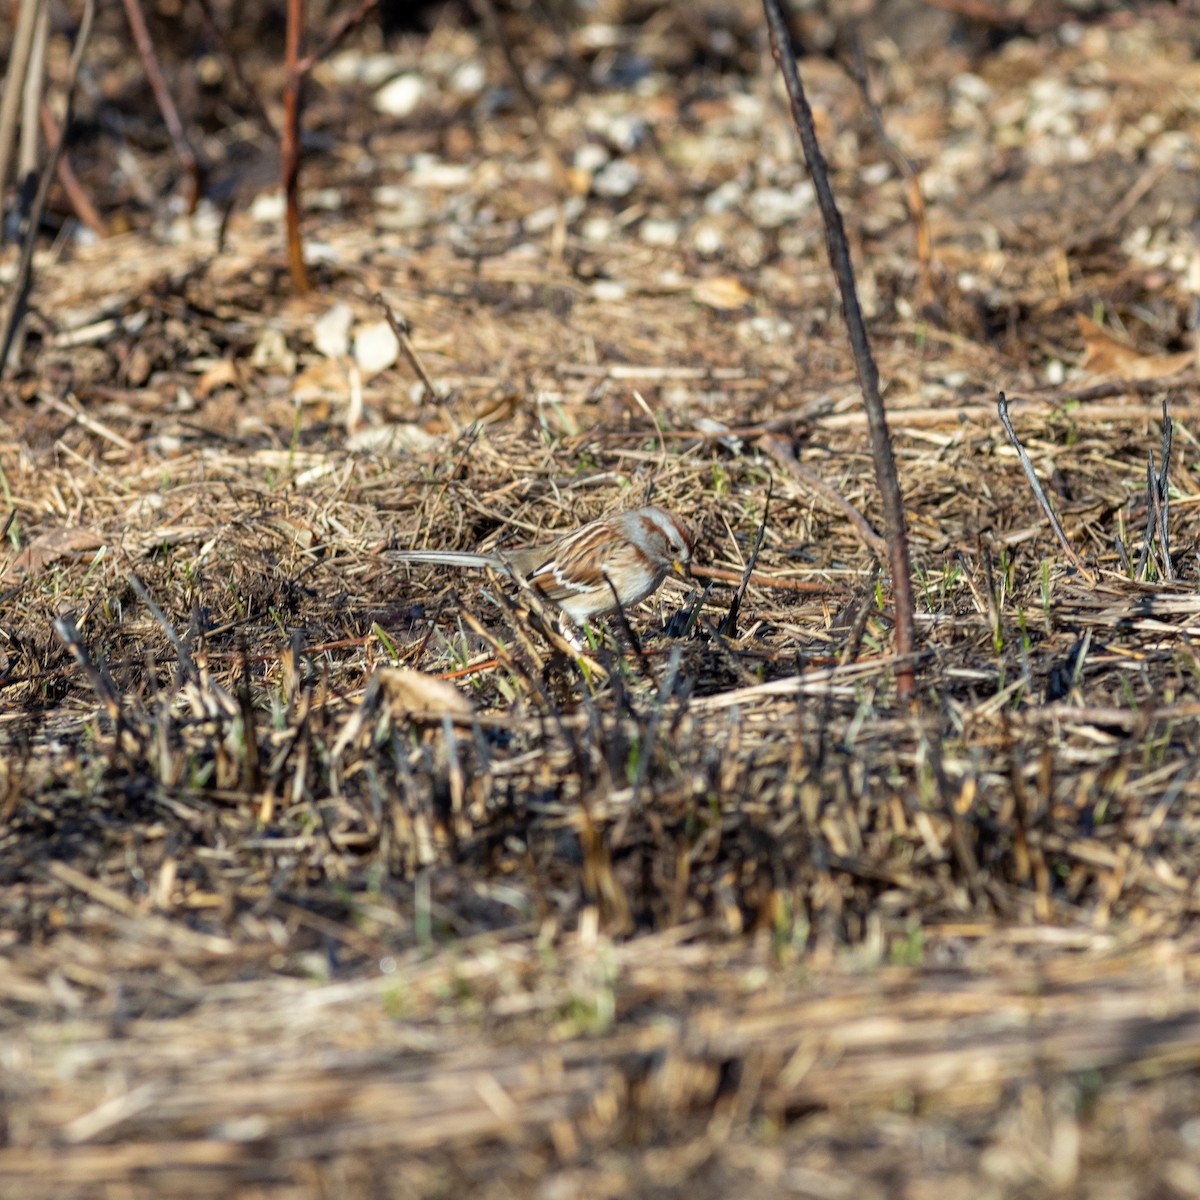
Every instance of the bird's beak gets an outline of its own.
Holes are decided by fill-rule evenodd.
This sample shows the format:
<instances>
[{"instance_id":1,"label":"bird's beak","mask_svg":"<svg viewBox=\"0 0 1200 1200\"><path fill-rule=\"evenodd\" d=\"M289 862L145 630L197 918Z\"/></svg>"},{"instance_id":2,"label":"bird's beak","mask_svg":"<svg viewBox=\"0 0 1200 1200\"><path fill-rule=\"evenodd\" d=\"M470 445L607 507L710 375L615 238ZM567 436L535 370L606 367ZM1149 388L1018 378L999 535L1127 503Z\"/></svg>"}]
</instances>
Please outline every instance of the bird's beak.
<instances>
[{"instance_id":1,"label":"bird's beak","mask_svg":"<svg viewBox=\"0 0 1200 1200\"><path fill-rule=\"evenodd\" d=\"M680 560L676 560L673 564L673 568L676 574L684 579L692 579L690 563L685 563Z\"/></svg>"}]
</instances>

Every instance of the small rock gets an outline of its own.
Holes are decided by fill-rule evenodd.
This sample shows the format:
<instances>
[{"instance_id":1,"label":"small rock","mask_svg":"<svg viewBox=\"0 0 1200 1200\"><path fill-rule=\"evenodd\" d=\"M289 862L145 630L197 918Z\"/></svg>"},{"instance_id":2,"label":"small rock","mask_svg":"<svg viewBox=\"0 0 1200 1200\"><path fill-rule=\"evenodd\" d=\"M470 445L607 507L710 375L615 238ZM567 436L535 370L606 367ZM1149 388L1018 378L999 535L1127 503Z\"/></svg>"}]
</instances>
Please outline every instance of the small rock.
<instances>
[{"instance_id":1,"label":"small rock","mask_svg":"<svg viewBox=\"0 0 1200 1200\"><path fill-rule=\"evenodd\" d=\"M370 378L394 364L399 354L399 343L389 324L383 320L358 326L354 339L353 354L365 378Z\"/></svg>"},{"instance_id":2,"label":"small rock","mask_svg":"<svg viewBox=\"0 0 1200 1200\"><path fill-rule=\"evenodd\" d=\"M691 239L693 247L697 253L706 258L718 256L725 246L725 237L721 230L714 222L701 222L691 231Z\"/></svg>"},{"instance_id":3,"label":"small rock","mask_svg":"<svg viewBox=\"0 0 1200 1200\"><path fill-rule=\"evenodd\" d=\"M815 196L811 182L805 181L788 190L771 187L760 188L751 193L748 203L749 214L754 223L761 228L775 228L797 219L813 205Z\"/></svg>"},{"instance_id":4,"label":"small rock","mask_svg":"<svg viewBox=\"0 0 1200 1200\"><path fill-rule=\"evenodd\" d=\"M426 93L426 83L422 77L414 73L407 73L392 79L375 93L373 103L377 111L401 119L409 116L421 105Z\"/></svg>"},{"instance_id":5,"label":"small rock","mask_svg":"<svg viewBox=\"0 0 1200 1200\"><path fill-rule=\"evenodd\" d=\"M613 198L624 198L641 182L642 172L638 167L623 160L616 160L606 165L595 177L592 190L598 195Z\"/></svg>"},{"instance_id":6,"label":"small rock","mask_svg":"<svg viewBox=\"0 0 1200 1200\"><path fill-rule=\"evenodd\" d=\"M284 219L285 211L285 201L282 190L277 189L260 193L255 197L249 208L249 214L252 220L262 223L271 224L277 224Z\"/></svg>"},{"instance_id":7,"label":"small rock","mask_svg":"<svg viewBox=\"0 0 1200 1200\"><path fill-rule=\"evenodd\" d=\"M330 358L340 357L349 351L349 335L353 320L353 315L348 305L338 301L313 324L313 343L318 352Z\"/></svg>"},{"instance_id":8,"label":"small rock","mask_svg":"<svg viewBox=\"0 0 1200 1200\"><path fill-rule=\"evenodd\" d=\"M478 95L482 92L487 80L486 69L480 60L473 59L462 63L453 70L449 80L450 89L458 96L470 98Z\"/></svg>"},{"instance_id":9,"label":"small rock","mask_svg":"<svg viewBox=\"0 0 1200 1200\"><path fill-rule=\"evenodd\" d=\"M583 222L580 228L580 234L585 240L595 243L607 243L613 235L613 222L605 217L592 217Z\"/></svg>"},{"instance_id":10,"label":"small rock","mask_svg":"<svg viewBox=\"0 0 1200 1200\"><path fill-rule=\"evenodd\" d=\"M603 302L616 302L623 301L627 295L627 290L624 284L611 280L598 280L591 285L590 291L593 298Z\"/></svg>"},{"instance_id":11,"label":"small rock","mask_svg":"<svg viewBox=\"0 0 1200 1200\"><path fill-rule=\"evenodd\" d=\"M652 246L666 247L675 245L679 238L679 226L677 222L667 219L648 219L643 221L639 229L639 237L644 244Z\"/></svg>"},{"instance_id":12,"label":"small rock","mask_svg":"<svg viewBox=\"0 0 1200 1200\"><path fill-rule=\"evenodd\" d=\"M467 164L448 163L431 155L414 155L405 183L414 188L429 188L445 190L456 190L466 187L473 179L473 169Z\"/></svg>"},{"instance_id":13,"label":"small rock","mask_svg":"<svg viewBox=\"0 0 1200 1200\"><path fill-rule=\"evenodd\" d=\"M359 84L372 88L378 87L397 74L404 62L399 56L384 53L374 54L365 54L356 49L348 49L333 56L325 62L325 68L339 85Z\"/></svg>"},{"instance_id":14,"label":"small rock","mask_svg":"<svg viewBox=\"0 0 1200 1200\"><path fill-rule=\"evenodd\" d=\"M251 365L258 370L271 374L291 376L296 372L296 355L288 347L283 332L274 328L267 328L260 336L251 355Z\"/></svg>"},{"instance_id":15,"label":"small rock","mask_svg":"<svg viewBox=\"0 0 1200 1200\"><path fill-rule=\"evenodd\" d=\"M583 144L575 153L572 160L574 166L591 174L595 174L611 161L611 153L603 146L595 142Z\"/></svg>"},{"instance_id":16,"label":"small rock","mask_svg":"<svg viewBox=\"0 0 1200 1200\"><path fill-rule=\"evenodd\" d=\"M704 202L704 211L710 215L716 215L735 210L741 205L744 194L743 186L735 180L729 180L719 186L707 196Z\"/></svg>"}]
</instances>

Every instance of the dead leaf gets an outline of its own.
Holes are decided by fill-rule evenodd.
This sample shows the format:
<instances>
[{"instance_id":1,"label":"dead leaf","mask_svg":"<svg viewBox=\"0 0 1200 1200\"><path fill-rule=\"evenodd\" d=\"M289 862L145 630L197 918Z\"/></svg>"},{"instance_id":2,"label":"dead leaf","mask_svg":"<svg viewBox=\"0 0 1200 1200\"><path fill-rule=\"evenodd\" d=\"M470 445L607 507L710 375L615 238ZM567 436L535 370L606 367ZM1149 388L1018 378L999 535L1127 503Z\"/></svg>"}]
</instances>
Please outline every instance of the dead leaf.
<instances>
[{"instance_id":1,"label":"dead leaf","mask_svg":"<svg viewBox=\"0 0 1200 1200\"><path fill-rule=\"evenodd\" d=\"M400 455L422 455L430 453L445 445L445 440L429 433L416 424L406 423L396 423L375 427L369 427L358 430L347 437L345 445L348 451Z\"/></svg>"},{"instance_id":2,"label":"dead leaf","mask_svg":"<svg viewBox=\"0 0 1200 1200\"><path fill-rule=\"evenodd\" d=\"M378 673L380 685L395 710L408 714L438 714L445 713L468 716L473 712L473 707L468 699L449 682L435 678L416 670L404 668L381 668Z\"/></svg>"},{"instance_id":3,"label":"dead leaf","mask_svg":"<svg viewBox=\"0 0 1200 1200\"><path fill-rule=\"evenodd\" d=\"M1178 374L1194 362L1193 354L1189 351L1172 354L1145 354L1116 339L1093 320L1079 313L1077 319L1085 344L1084 368L1090 372L1134 380L1145 380Z\"/></svg>"},{"instance_id":4,"label":"dead leaf","mask_svg":"<svg viewBox=\"0 0 1200 1200\"><path fill-rule=\"evenodd\" d=\"M700 280L694 285L692 295L697 302L718 310L731 310L741 308L752 303L752 295L735 276L721 276Z\"/></svg>"},{"instance_id":5,"label":"dead leaf","mask_svg":"<svg viewBox=\"0 0 1200 1200\"><path fill-rule=\"evenodd\" d=\"M293 398L300 404L312 404L322 402L345 402L350 397L350 378L345 360L336 358L320 358L310 363L297 375L292 388Z\"/></svg>"},{"instance_id":6,"label":"dead leaf","mask_svg":"<svg viewBox=\"0 0 1200 1200\"><path fill-rule=\"evenodd\" d=\"M52 562L67 555L98 549L106 544L107 539L95 531L81 527L52 530L35 538L11 561L0 575L0 580L19 577L33 577L39 575Z\"/></svg>"},{"instance_id":7,"label":"dead leaf","mask_svg":"<svg viewBox=\"0 0 1200 1200\"><path fill-rule=\"evenodd\" d=\"M227 386L237 388L240 382L236 366L232 360L224 359L203 371L193 390L195 396L202 399L207 397L219 388Z\"/></svg>"}]
</instances>

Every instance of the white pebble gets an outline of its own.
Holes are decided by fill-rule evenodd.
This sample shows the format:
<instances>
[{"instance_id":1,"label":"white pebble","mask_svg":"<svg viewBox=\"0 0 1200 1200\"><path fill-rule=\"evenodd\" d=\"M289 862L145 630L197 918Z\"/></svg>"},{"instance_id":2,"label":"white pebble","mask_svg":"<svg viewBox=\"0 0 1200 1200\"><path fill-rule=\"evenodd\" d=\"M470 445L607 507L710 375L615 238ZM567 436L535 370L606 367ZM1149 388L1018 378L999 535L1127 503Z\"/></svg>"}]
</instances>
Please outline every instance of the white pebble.
<instances>
[{"instance_id":1,"label":"white pebble","mask_svg":"<svg viewBox=\"0 0 1200 1200\"><path fill-rule=\"evenodd\" d=\"M598 280L591 285L590 291L593 298L599 301L608 302L618 302L626 299L627 291L625 285L613 280Z\"/></svg>"},{"instance_id":2,"label":"white pebble","mask_svg":"<svg viewBox=\"0 0 1200 1200\"><path fill-rule=\"evenodd\" d=\"M647 245L665 247L675 245L679 237L679 227L676 221L665 219L648 219L642 222L639 231L640 240Z\"/></svg>"},{"instance_id":3,"label":"white pebble","mask_svg":"<svg viewBox=\"0 0 1200 1200\"><path fill-rule=\"evenodd\" d=\"M353 315L348 305L343 302L337 302L315 321L312 328L314 346L319 353L331 358L339 357L346 354L349 348L349 335L353 319Z\"/></svg>"},{"instance_id":4,"label":"white pebble","mask_svg":"<svg viewBox=\"0 0 1200 1200\"><path fill-rule=\"evenodd\" d=\"M407 73L392 79L375 93L373 102L377 111L398 118L408 117L417 109L424 99L426 88L425 80L421 76L414 73Z\"/></svg>"},{"instance_id":5,"label":"white pebble","mask_svg":"<svg viewBox=\"0 0 1200 1200\"><path fill-rule=\"evenodd\" d=\"M467 164L448 163L431 155L415 155L411 163L406 182L412 187L417 188L425 187L446 190L455 190L465 187L473 180L473 169Z\"/></svg>"},{"instance_id":6,"label":"white pebble","mask_svg":"<svg viewBox=\"0 0 1200 1200\"><path fill-rule=\"evenodd\" d=\"M621 159L609 163L593 179L593 191L598 195L613 198L621 198L627 196L640 182L642 174L639 168Z\"/></svg>"},{"instance_id":7,"label":"white pebble","mask_svg":"<svg viewBox=\"0 0 1200 1200\"><path fill-rule=\"evenodd\" d=\"M394 364L399 354L399 343L389 324L383 320L359 326L355 334L353 351L354 357L364 375L369 378Z\"/></svg>"},{"instance_id":8,"label":"white pebble","mask_svg":"<svg viewBox=\"0 0 1200 1200\"><path fill-rule=\"evenodd\" d=\"M749 214L754 223L761 228L776 228L798 218L813 205L815 194L810 182L804 181L789 189L767 187L757 189L750 195L748 205Z\"/></svg>"},{"instance_id":9,"label":"white pebble","mask_svg":"<svg viewBox=\"0 0 1200 1200\"><path fill-rule=\"evenodd\" d=\"M706 197L704 203L704 210L710 215L717 215L739 208L745 193L742 185L735 180L729 180L719 186Z\"/></svg>"},{"instance_id":10,"label":"white pebble","mask_svg":"<svg viewBox=\"0 0 1200 1200\"><path fill-rule=\"evenodd\" d=\"M257 222L272 224L277 224L283 220L285 212L285 202L282 190L276 189L259 193L251 203L249 211L251 219Z\"/></svg>"},{"instance_id":11,"label":"white pebble","mask_svg":"<svg viewBox=\"0 0 1200 1200\"><path fill-rule=\"evenodd\" d=\"M611 155L607 149L598 143L585 143L575 153L572 160L575 167L590 174L594 174L606 165L611 159Z\"/></svg>"},{"instance_id":12,"label":"white pebble","mask_svg":"<svg viewBox=\"0 0 1200 1200\"><path fill-rule=\"evenodd\" d=\"M473 59L459 65L452 73L450 79L450 89L459 96L468 97L473 97L481 93L486 83L486 69L481 61Z\"/></svg>"}]
</instances>

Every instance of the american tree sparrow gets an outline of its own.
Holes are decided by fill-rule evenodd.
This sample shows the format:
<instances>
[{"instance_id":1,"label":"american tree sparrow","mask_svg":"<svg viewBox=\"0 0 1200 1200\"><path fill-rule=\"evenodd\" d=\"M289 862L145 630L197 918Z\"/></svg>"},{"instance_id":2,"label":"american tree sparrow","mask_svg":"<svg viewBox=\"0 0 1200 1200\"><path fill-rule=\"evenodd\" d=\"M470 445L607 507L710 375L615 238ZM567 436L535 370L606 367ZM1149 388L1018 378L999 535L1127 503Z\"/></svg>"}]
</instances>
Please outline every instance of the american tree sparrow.
<instances>
[{"instance_id":1,"label":"american tree sparrow","mask_svg":"<svg viewBox=\"0 0 1200 1200\"><path fill-rule=\"evenodd\" d=\"M691 529L674 513L651 506L599 519L543 545L486 553L414 550L392 552L390 556L402 562L443 564L457 567L511 569L577 623L623 607L631 606L653 594L672 571L685 576L696 543Z\"/></svg>"}]
</instances>

